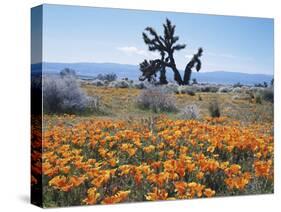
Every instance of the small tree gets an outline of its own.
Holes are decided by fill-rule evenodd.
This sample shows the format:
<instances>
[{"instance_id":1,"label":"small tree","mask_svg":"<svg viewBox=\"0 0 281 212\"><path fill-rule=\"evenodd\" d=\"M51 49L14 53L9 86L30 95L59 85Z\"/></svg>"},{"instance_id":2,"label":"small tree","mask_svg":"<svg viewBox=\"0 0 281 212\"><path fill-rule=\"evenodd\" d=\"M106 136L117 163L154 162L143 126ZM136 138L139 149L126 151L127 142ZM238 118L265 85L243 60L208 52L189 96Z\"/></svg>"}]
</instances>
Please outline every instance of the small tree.
<instances>
[{"instance_id":1,"label":"small tree","mask_svg":"<svg viewBox=\"0 0 281 212\"><path fill-rule=\"evenodd\" d=\"M195 65L198 72L201 68L201 62L198 58L202 56L203 49L200 47L198 51L187 65L185 69L184 79L183 80L178 69L177 68L174 56L175 51L183 50L186 46L185 44L177 44L179 37L175 35L175 25L173 25L169 19L166 19L166 23L163 24L164 31L163 36L158 35L158 33L151 27L147 27L143 33L143 40L148 46L149 51L156 51L160 53L161 58L149 61L145 60L140 64L140 69L143 75L138 79L142 80L148 79L146 80L150 81L154 78L156 78L157 72L160 72L160 84L167 84L166 75L166 68L171 68L174 73L174 80L180 85L190 84L189 83L192 69Z\"/></svg>"},{"instance_id":2,"label":"small tree","mask_svg":"<svg viewBox=\"0 0 281 212\"><path fill-rule=\"evenodd\" d=\"M109 73L107 74L99 74L94 78L96 79L105 81L105 80L109 82L115 81L117 79L117 75L114 73Z\"/></svg>"},{"instance_id":3,"label":"small tree","mask_svg":"<svg viewBox=\"0 0 281 212\"><path fill-rule=\"evenodd\" d=\"M198 84L197 80L195 79L197 78L193 78L192 80L192 84Z\"/></svg>"},{"instance_id":4,"label":"small tree","mask_svg":"<svg viewBox=\"0 0 281 212\"><path fill-rule=\"evenodd\" d=\"M64 68L64 69L60 71L61 78L62 77L70 77L68 76L75 77L76 75L76 74L75 70L68 68Z\"/></svg>"},{"instance_id":5,"label":"small tree","mask_svg":"<svg viewBox=\"0 0 281 212\"><path fill-rule=\"evenodd\" d=\"M274 84L274 78L273 78L270 83L270 84L273 88Z\"/></svg>"}]
</instances>

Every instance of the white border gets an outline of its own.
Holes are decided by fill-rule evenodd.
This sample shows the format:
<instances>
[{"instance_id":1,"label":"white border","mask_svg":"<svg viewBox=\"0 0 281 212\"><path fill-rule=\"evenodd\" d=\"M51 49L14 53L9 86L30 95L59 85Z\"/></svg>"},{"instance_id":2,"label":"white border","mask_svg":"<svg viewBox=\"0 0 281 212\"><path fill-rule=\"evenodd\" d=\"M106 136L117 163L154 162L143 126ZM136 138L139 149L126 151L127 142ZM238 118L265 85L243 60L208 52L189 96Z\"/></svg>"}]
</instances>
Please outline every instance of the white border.
<instances>
[{"instance_id":1,"label":"white border","mask_svg":"<svg viewBox=\"0 0 281 212\"><path fill-rule=\"evenodd\" d=\"M153 10L186 12L210 14L246 16L264 17L275 18L275 58L280 58L281 20L280 6L278 0L78 0L47 0L43 1L33 0L13 0L1 2L0 11L1 16L0 21L1 30L0 35L0 52L1 50L0 77L1 107L0 112L1 134L0 143L0 211L31 211L39 209L29 204L29 153L30 149L29 144L29 125L30 97L29 93L30 83L30 8L43 3L63 4L74 5ZM151 211L155 210L166 211L202 211L206 210L211 211L237 211L241 210L246 211L277 211L281 201L280 188L280 134L280 110L278 107L280 104L280 60L275 59L275 108L275 195L246 196L219 198L199 200L188 200L164 202L145 203L123 204L111 206L101 206L79 207L68 208L68 210L97 211ZM53 209L63 211L67 209Z\"/></svg>"}]
</instances>

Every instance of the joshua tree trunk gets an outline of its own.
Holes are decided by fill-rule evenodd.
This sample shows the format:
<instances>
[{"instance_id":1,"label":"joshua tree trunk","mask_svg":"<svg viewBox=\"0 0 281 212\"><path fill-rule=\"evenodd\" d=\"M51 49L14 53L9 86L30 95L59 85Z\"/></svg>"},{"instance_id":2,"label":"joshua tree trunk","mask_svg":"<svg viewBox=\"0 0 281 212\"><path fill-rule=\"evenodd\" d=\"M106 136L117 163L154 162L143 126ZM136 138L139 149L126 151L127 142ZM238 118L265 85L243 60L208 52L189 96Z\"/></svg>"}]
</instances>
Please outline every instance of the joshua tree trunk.
<instances>
[{"instance_id":1,"label":"joshua tree trunk","mask_svg":"<svg viewBox=\"0 0 281 212\"><path fill-rule=\"evenodd\" d=\"M182 77L181 76L179 72L176 67L172 67L172 69L174 73L174 79L179 85L183 85Z\"/></svg>"},{"instance_id":2,"label":"joshua tree trunk","mask_svg":"<svg viewBox=\"0 0 281 212\"><path fill-rule=\"evenodd\" d=\"M166 71L165 67L162 67L160 71L160 84L167 84L168 82L166 78Z\"/></svg>"},{"instance_id":3,"label":"joshua tree trunk","mask_svg":"<svg viewBox=\"0 0 281 212\"><path fill-rule=\"evenodd\" d=\"M170 64L170 66L174 73L174 80L180 85L184 84L183 83L182 78L177 68L174 60L173 55L169 55L170 61L171 66Z\"/></svg>"},{"instance_id":4,"label":"joshua tree trunk","mask_svg":"<svg viewBox=\"0 0 281 212\"><path fill-rule=\"evenodd\" d=\"M190 78L191 76L192 70L187 66L185 70L184 77L183 85L184 84L185 85L189 85Z\"/></svg>"}]
</instances>

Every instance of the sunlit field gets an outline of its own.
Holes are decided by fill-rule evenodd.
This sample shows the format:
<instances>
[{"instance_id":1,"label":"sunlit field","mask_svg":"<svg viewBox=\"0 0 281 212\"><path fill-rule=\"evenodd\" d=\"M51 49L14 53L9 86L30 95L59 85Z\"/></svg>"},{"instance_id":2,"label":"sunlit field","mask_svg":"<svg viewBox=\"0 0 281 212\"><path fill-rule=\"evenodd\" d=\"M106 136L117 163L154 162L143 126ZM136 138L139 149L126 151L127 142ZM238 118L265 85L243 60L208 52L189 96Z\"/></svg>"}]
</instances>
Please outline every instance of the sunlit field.
<instances>
[{"instance_id":1,"label":"sunlit field","mask_svg":"<svg viewBox=\"0 0 281 212\"><path fill-rule=\"evenodd\" d=\"M135 99L139 94L140 90L131 88L125 89L97 87L84 84L83 89L90 95L98 95L101 99L102 112L89 115L44 115L43 122L43 154L42 158L43 174L42 180L44 197L43 202L45 207L67 206L74 205L106 204L126 202L183 199L268 193L273 193L273 141L273 108L272 103L266 102L260 105L250 101L233 101L231 94L205 93L197 93L193 96L182 94L175 95L177 106L194 103L198 104L201 115L199 119L191 120L182 119L178 113L154 113L148 110L142 110L135 106ZM215 98L221 103L221 116L217 118L211 118L208 114L208 102ZM34 186L40 180L33 176ZM33 168L36 174L36 163ZM35 150L33 157L37 158ZM35 137L34 145L36 147Z\"/></svg>"},{"instance_id":2,"label":"sunlit field","mask_svg":"<svg viewBox=\"0 0 281 212\"><path fill-rule=\"evenodd\" d=\"M208 109L209 103L215 100L219 102L221 111L223 115L233 120L238 120L245 123L266 122L273 123L273 103L264 101L263 104L257 104L254 99L248 100L233 100L233 97L237 94L229 93L222 93L200 92L193 96L185 94L179 94L175 95L176 101L176 105L181 108L186 105L195 104L199 107L201 117L205 117L210 116ZM101 99L103 110L112 117L124 119L133 116L148 117L152 115L151 111L143 111L136 107L136 97L141 93L141 89L129 88L118 88L98 87L90 85L83 85L84 90L91 96L98 95ZM168 115L173 118L181 118L175 113L169 113Z\"/></svg>"}]
</instances>

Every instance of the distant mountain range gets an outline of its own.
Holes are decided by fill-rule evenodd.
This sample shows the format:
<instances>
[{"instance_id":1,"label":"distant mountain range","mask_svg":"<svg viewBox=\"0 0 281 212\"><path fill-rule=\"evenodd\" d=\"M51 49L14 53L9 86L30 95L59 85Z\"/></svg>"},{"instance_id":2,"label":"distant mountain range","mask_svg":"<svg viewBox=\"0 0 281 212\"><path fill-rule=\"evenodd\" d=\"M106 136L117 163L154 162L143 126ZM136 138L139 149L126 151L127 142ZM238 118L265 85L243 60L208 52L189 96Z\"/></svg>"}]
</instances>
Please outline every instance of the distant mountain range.
<instances>
[{"instance_id":1,"label":"distant mountain range","mask_svg":"<svg viewBox=\"0 0 281 212\"><path fill-rule=\"evenodd\" d=\"M137 65L133 65L112 63L51 63L43 62L45 63L33 64L31 66L33 74L39 71L43 65L43 73L51 73L55 74L66 68L74 69L78 75L86 77L93 77L99 74L114 73L120 78L126 78L134 80L138 80L140 73L139 69ZM203 83L232 84L240 82L240 83L248 85L252 85L258 83L263 83L264 81L268 83L273 79L273 75L258 74L249 74L237 72L220 71L204 72L204 69L199 72L192 72L191 78L196 78L197 81ZM167 76L168 80L173 80L173 74L171 70L167 71Z\"/></svg>"}]
</instances>

